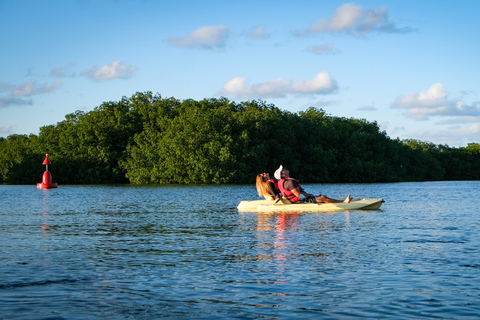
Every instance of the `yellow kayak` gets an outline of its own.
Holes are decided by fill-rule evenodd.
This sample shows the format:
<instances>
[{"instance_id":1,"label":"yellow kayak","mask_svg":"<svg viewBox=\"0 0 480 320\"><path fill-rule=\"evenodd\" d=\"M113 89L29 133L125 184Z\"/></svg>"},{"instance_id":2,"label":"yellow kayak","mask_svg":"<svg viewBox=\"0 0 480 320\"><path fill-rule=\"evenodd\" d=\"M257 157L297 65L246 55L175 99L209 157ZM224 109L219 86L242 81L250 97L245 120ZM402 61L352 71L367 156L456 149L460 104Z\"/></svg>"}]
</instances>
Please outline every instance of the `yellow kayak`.
<instances>
[{"instance_id":1,"label":"yellow kayak","mask_svg":"<svg viewBox=\"0 0 480 320\"><path fill-rule=\"evenodd\" d=\"M271 205L276 204L274 200L268 200L262 199L264 200L247 200L241 201L237 207L238 209L247 210L254 210L258 208L258 206L263 205ZM337 198L336 200L342 201L346 199L344 198ZM352 199L352 201L359 200L361 199L357 197ZM283 200L282 198L281 203L279 200L278 204L282 204Z\"/></svg>"},{"instance_id":2,"label":"yellow kayak","mask_svg":"<svg viewBox=\"0 0 480 320\"><path fill-rule=\"evenodd\" d=\"M322 211L345 210L378 210L384 201L382 198L374 199L363 199L355 198L349 203L342 202L336 203L319 203L285 204L280 201L276 203L272 200L241 201L237 208L242 211L257 211L261 212L272 211Z\"/></svg>"}]
</instances>

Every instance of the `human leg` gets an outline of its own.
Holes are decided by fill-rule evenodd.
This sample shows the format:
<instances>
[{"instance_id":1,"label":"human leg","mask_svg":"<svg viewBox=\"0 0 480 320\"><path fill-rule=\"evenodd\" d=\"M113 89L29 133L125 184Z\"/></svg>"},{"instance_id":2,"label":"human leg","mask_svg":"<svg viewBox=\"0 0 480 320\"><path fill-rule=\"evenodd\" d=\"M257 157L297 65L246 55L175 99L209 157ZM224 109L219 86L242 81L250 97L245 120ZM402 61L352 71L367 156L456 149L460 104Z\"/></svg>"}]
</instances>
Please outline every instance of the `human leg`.
<instances>
[{"instance_id":1,"label":"human leg","mask_svg":"<svg viewBox=\"0 0 480 320\"><path fill-rule=\"evenodd\" d=\"M330 198L323 195L319 195L316 199L317 203L336 203L343 202L343 201Z\"/></svg>"},{"instance_id":2,"label":"human leg","mask_svg":"<svg viewBox=\"0 0 480 320\"><path fill-rule=\"evenodd\" d=\"M339 200L330 198L323 195L319 195L316 199L317 203L338 203L343 202L350 203L352 200L353 199L350 194L349 194L345 200Z\"/></svg>"}]
</instances>

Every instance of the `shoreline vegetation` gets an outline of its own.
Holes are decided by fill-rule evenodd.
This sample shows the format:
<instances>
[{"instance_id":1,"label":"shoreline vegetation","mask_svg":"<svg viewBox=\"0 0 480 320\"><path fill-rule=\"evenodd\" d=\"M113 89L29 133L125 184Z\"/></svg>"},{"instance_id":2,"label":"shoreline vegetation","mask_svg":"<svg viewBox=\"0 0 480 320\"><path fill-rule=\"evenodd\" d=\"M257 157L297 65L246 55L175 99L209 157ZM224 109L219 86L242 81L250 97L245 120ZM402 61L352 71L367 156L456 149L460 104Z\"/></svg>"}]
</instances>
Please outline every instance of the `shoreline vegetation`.
<instances>
[{"instance_id":1,"label":"shoreline vegetation","mask_svg":"<svg viewBox=\"0 0 480 320\"><path fill-rule=\"evenodd\" d=\"M312 183L355 183L457 180L480 180L480 144L471 142L467 147L456 148L410 139L406 140L392 139L379 129L378 123L360 119L329 116L324 110L311 107L297 113L282 110L261 100L236 102L226 99L180 100L146 92L138 92L130 98L123 97L119 102L105 102L90 112L79 111L66 115L64 121L41 127L38 135L12 135L0 139L0 183L15 184L37 184L45 169L42 164L47 152L52 163L49 169L55 182L62 184L94 184L117 183L146 184L231 184L252 183L259 172L272 172L281 164L289 168L300 181Z\"/></svg>"}]
</instances>

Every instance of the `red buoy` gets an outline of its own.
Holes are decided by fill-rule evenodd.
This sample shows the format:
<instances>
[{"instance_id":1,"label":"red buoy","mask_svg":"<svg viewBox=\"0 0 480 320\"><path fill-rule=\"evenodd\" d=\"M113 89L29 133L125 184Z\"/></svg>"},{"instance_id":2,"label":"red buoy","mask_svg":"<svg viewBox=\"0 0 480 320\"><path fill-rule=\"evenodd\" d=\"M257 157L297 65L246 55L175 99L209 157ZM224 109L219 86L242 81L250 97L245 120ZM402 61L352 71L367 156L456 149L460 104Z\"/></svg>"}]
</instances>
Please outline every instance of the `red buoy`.
<instances>
[{"instance_id":1,"label":"red buoy","mask_svg":"<svg viewBox=\"0 0 480 320\"><path fill-rule=\"evenodd\" d=\"M52 163L50 161L48 158L48 154L46 154L46 157L43 163L41 164L46 165L46 170L43 175L42 181L41 183L37 183L37 189L42 189L57 188L58 184L55 182L54 184L52 181L52 176L50 172L48 170L48 165Z\"/></svg>"}]
</instances>

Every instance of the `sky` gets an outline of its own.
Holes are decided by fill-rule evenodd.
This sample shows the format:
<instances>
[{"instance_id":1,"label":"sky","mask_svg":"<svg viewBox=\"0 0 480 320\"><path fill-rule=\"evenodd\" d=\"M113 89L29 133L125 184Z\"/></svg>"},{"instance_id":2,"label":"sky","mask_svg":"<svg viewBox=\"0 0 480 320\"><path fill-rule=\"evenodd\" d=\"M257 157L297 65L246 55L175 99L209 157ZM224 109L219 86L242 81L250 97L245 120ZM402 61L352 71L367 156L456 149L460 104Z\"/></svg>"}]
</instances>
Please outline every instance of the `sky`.
<instances>
[{"instance_id":1,"label":"sky","mask_svg":"<svg viewBox=\"0 0 480 320\"><path fill-rule=\"evenodd\" d=\"M392 139L412 139L459 148L473 142L480 143L480 46L480 1L448 0L323 1L173 0L0 0L0 138L15 134L39 134L40 127L57 124L76 111L89 112L104 102L119 101L136 93L150 91L165 98L190 99L198 100L225 97L232 101L261 100L287 111L298 112L311 107L322 108L328 115L374 121Z\"/></svg>"}]
</instances>

